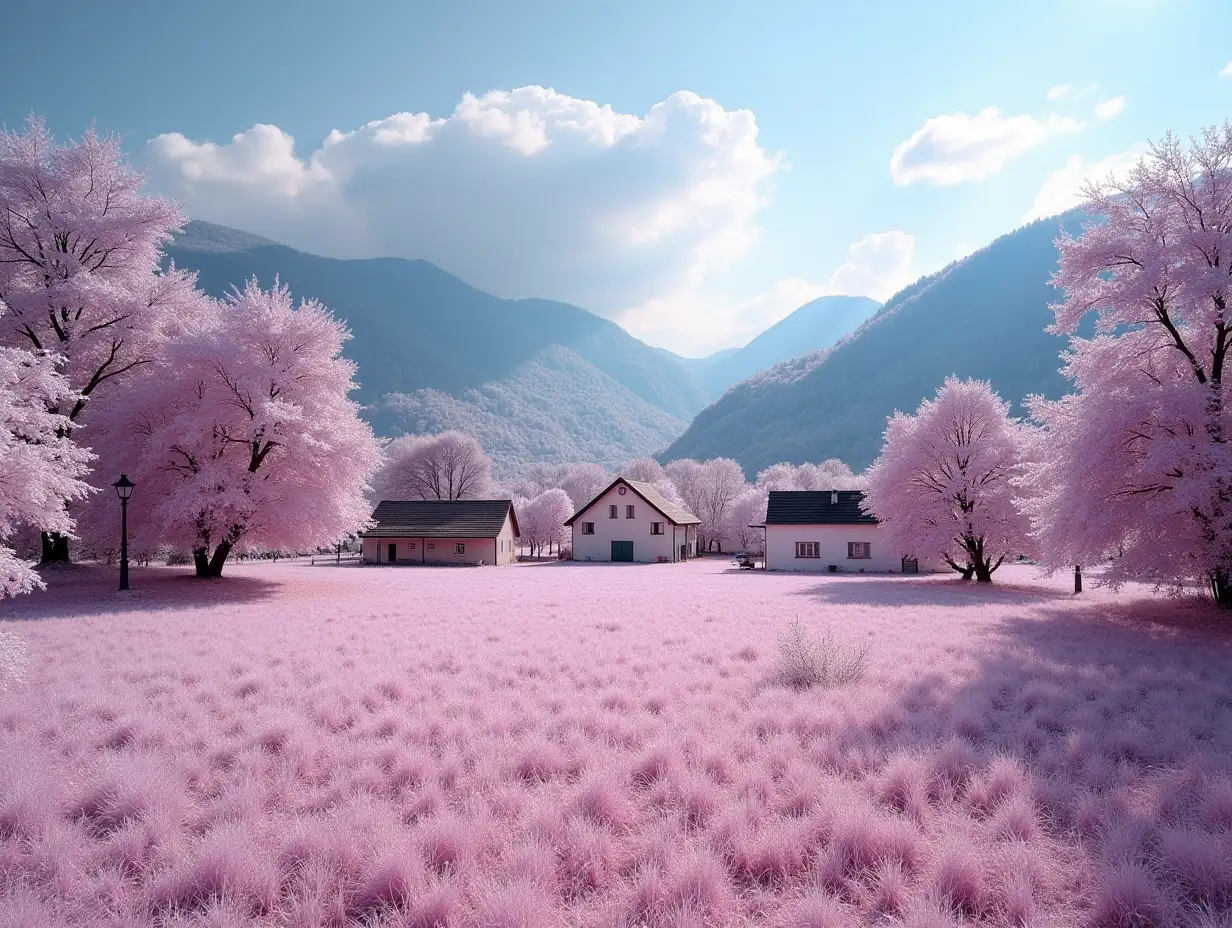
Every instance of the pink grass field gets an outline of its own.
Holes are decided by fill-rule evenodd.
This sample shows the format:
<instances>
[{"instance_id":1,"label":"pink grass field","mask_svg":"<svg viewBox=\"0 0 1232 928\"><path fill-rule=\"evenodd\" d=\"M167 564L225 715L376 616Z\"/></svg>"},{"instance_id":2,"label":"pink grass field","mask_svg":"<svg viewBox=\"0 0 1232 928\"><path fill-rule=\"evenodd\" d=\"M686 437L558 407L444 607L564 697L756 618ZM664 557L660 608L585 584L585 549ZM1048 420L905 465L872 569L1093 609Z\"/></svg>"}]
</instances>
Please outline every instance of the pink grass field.
<instances>
[{"instance_id":1,"label":"pink grass field","mask_svg":"<svg viewBox=\"0 0 1232 928\"><path fill-rule=\"evenodd\" d=\"M1232 620L1202 601L1169 599L1141 589L1068 595L1068 578L1041 580L1030 567L1003 568L991 589L939 577L800 577L736 571L724 560L653 566L542 564L473 569L312 567L304 563L229 565L225 580L201 584L175 569L135 570L131 594L114 593L115 572L84 566L50 573L48 591L0 604L0 614L30 650L25 679L0 692L0 925L428 926L721 926L973 925L1232 926ZM773 683L777 634L797 615L807 627L873 646L864 680L839 689L795 691Z\"/></svg>"}]
</instances>

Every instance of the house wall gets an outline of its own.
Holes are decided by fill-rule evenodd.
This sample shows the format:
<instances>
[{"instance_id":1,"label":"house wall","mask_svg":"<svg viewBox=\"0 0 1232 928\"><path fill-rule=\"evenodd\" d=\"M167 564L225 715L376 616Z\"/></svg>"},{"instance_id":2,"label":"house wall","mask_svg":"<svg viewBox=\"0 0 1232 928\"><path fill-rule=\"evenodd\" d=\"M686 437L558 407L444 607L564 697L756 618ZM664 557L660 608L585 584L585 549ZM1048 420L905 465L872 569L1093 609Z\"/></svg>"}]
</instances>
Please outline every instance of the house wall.
<instances>
[{"instance_id":1,"label":"house wall","mask_svg":"<svg viewBox=\"0 0 1232 928\"><path fill-rule=\"evenodd\" d=\"M512 563L516 560L517 537L514 533L512 519L507 515L504 523L495 543L495 564L502 565Z\"/></svg>"},{"instance_id":2,"label":"house wall","mask_svg":"<svg viewBox=\"0 0 1232 928\"><path fill-rule=\"evenodd\" d=\"M426 539L401 537L397 538L365 537L363 541L363 563L387 564L388 543L396 544L397 564L475 564L482 563L490 565L497 563L498 545L497 538L472 538L458 539L430 538ZM456 552L456 544L463 544L466 550L462 555ZM502 563L508 563L512 558L512 545L508 545L511 553Z\"/></svg>"},{"instance_id":3,"label":"house wall","mask_svg":"<svg viewBox=\"0 0 1232 928\"><path fill-rule=\"evenodd\" d=\"M676 545L687 544L690 558L696 551L696 531L694 526L677 526L674 537L672 523L628 487L624 495L619 494L620 487L613 487L579 516L572 526L572 556L575 561L611 561L611 541L632 541L634 562L652 563L663 557L670 561L679 560L677 552L674 557L673 537ZM582 531L582 523L587 521L595 523L595 535L585 535ZM651 535L652 522L664 522L664 535ZM612 503L618 506L617 519L609 518L609 507ZM628 519L625 514L627 505L634 505L634 519Z\"/></svg>"},{"instance_id":4,"label":"house wall","mask_svg":"<svg viewBox=\"0 0 1232 928\"><path fill-rule=\"evenodd\" d=\"M827 572L830 565L837 565L840 572L902 572L902 553L890 549L884 538L884 529L879 525L768 525L766 529L766 565L768 570ZM848 559L848 542L870 542L871 559ZM819 558L796 558L796 542L819 542ZM919 564L921 571L928 569L922 560Z\"/></svg>"}]
</instances>

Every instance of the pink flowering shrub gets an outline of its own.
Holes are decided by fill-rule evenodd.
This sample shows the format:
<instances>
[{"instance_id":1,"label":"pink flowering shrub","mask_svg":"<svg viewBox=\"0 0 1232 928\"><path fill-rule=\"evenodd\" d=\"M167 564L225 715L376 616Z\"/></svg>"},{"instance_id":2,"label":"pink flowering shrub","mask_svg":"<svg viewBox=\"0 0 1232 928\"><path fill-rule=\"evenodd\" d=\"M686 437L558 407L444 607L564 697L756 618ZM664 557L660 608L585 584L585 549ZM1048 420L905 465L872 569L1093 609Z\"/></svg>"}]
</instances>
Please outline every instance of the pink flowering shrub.
<instances>
[{"instance_id":1,"label":"pink flowering shrub","mask_svg":"<svg viewBox=\"0 0 1232 928\"><path fill-rule=\"evenodd\" d=\"M236 564L229 580L202 587L183 569L135 569L131 594L116 596L111 573L85 568L50 573L48 590L4 605L30 649L25 677L0 693L0 924L166 926L598 926L1125 925L1226 925L1232 913L1232 632L1216 607L1131 587L1076 597L1024 567L1003 566L997 588L942 578L773 576L707 561L630 568L549 562L471 571L311 567L302 562ZM781 615L799 615L803 631L869 647L864 675L842 687L795 689L774 683Z\"/></svg>"}]
</instances>

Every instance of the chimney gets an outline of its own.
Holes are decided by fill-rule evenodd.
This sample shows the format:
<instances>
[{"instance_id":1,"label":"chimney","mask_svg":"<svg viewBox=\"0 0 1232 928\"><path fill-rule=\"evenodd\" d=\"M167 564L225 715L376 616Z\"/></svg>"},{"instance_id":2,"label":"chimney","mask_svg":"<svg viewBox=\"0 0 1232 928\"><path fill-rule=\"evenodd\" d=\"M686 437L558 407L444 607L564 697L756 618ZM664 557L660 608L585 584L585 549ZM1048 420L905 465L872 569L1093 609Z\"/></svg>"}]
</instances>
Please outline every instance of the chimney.
<instances>
[{"instance_id":1,"label":"chimney","mask_svg":"<svg viewBox=\"0 0 1232 928\"><path fill-rule=\"evenodd\" d=\"M831 505L837 505L839 500L839 495L837 490L831 490Z\"/></svg>"}]
</instances>

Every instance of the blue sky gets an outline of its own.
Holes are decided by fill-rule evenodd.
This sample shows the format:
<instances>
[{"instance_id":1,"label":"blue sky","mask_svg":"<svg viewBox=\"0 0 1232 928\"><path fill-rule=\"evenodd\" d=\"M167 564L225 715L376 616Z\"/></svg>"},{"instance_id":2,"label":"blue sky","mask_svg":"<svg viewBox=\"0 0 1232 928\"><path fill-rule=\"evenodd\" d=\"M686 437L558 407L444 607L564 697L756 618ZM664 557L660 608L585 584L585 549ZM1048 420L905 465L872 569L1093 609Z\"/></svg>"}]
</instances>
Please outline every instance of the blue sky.
<instances>
[{"instance_id":1,"label":"blue sky","mask_svg":"<svg viewBox=\"0 0 1232 928\"><path fill-rule=\"evenodd\" d=\"M63 3L54 25L40 15L14 33L44 37L9 46L0 120L15 128L30 111L44 115L57 135L77 135L88 122L124 135L135 160L150 168L151 185L180 198L190 215L227 222L321 253L422 256L499 295L565 298L616 319L647 340L691 355L739 343L817 293L862 290L878 297L1058 205L1084 172L1126 165L1143 142L1170 129L1184 135L1232 115L1232 24L1218 0L1040 0L1033 2L698 3L474 3L219 3L126 3L100 14L98 4ZM553 88L555 94L489 95L524 87ZM231 148L232 137L259 124L269 127ZM348 137L314 158L334 129ZM379 123L403 112L432 118ZM458 116L467 92L479 102Z\"/></svg>"}]
</instances>

